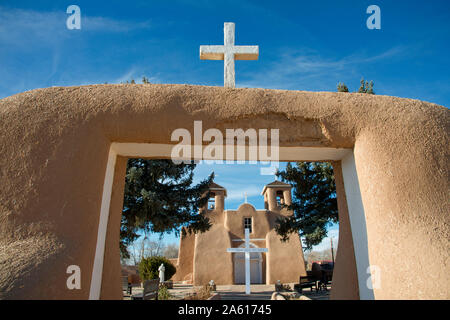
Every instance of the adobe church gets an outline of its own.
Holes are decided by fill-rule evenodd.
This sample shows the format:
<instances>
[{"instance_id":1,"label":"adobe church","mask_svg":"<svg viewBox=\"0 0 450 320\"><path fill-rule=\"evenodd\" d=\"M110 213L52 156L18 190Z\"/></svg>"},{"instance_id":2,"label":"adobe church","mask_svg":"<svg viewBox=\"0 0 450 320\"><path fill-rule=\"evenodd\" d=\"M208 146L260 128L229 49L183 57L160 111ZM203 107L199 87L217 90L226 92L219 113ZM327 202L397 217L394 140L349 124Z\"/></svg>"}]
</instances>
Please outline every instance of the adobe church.
<instances>
[{"instance_id":1,"label":"adobe church","mask_svg":"<svg viewBox=\"0 0 450 320\"><path fill-rule=\"evenodd\" d=\"M210 184L210 196L206 215L210 220L212 225L209 231L202 233L181 235L176 275L171 278L175 281L184 281L198 285L206 284L211 280L220 285L239 284L245 284L245 253L228 253L227 248L245 248L244 231L247 227L250 232L250 248L268 248L267 253L259 252L250 253L250 276L252 284L274 284L278 279L283 283L298 282L300 275L306 275L304 259L301 243L298 234L292 234L287 242L282 242L275 230L275 223L277 218L292 215L292 211L282 208L282 204L291 204L291 185L279 181L275 181L264 186L263 191L265 210L256 210L252 205L247 203L241 204L237 210L224 210L225 199L227 195L226 189L215 183Z\"/></svg>"}]
</instances>

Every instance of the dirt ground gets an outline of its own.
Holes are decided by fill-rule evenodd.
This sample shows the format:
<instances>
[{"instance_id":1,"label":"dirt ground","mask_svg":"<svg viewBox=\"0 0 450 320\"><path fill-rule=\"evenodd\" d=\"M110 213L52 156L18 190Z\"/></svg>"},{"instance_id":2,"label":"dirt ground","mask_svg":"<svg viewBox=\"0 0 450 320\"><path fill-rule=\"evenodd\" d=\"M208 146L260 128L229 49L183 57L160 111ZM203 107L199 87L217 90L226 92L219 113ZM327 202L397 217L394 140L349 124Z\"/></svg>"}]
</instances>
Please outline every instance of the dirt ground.
<instances>
[{"instance_id":1,"label":"dirt ground","mask_svg":"<svg viewBox=\"0 0 450 320\"><path fill-rule=\"evenodd\" d=\"M274 285L251 285L251 295L245 295L245 285L218 285L216 292L220 294L222 300L270 300L272 294L275 290ZM196 287L186 284L174 284L173 289L169 289L170 294L174 300L181 300L186 296L193 293L200 287ZM312 291L309 288L303 289L302 294L313 300L328 300L329 298L331 286L328 286L328 291L323 290L318 292ZM141 295L143 290L141 287L133 287L132 291L132 295ZM131 295L125 295L123 300L131 300Z\"/></svg>"}]
</instances>

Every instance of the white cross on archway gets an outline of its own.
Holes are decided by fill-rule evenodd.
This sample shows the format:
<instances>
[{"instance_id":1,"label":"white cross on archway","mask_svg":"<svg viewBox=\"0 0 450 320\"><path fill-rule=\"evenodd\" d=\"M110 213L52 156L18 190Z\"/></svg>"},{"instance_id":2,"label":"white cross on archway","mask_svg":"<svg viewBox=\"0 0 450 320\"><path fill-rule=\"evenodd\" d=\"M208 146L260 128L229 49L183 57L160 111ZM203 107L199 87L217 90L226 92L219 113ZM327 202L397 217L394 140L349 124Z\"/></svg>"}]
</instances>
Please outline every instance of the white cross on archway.
<instances>
[{"instance_id":1,"label":"white cross on archway","mask_svg":"<svg viewBox=\"0 0 450 320\"><path fill-rule=\"evenodd\" d=\"M204 45L200 46L200 59L205 60L224 60L224 86L226 87L235 88L235 64L234 60L257 60L259 53L259 46L235 46L235 23L224 23L224 45Z\"/></svg>"},{"instance_id":2,"label":"white cross on archway","mask_svg":"<svg viewBox=\"0 0 450 320\"><path fill-rule=\"evenodd\" d=\"M245 247L243 248L229 248L228 247L227 252L232 253L240 253L244 252L245 254L245 276L246 294L250 294L251 293L250 286L250 253L257 252L268 252L268 248L250 248L249 230L247 227L245 230Z\"/></svg>"}]
</instances>

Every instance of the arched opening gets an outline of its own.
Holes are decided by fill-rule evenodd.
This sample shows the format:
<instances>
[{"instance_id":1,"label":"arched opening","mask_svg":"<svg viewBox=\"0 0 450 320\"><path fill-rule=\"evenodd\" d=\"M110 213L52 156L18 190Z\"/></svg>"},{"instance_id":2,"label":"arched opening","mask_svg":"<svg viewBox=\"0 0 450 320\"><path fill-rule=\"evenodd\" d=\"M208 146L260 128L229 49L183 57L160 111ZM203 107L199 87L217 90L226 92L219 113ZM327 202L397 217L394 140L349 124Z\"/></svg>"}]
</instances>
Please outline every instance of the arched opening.
<instances>
[{"instance_id":1,"label":"arched opening","mask_svg":"<svg viewBox=\"0 0 450 320\"><path fill-rule=\"evenodd\" d=\"M359 270L366 270L368 266L367 239L364 212L362 205L356 173L352 151L347 149L317 148L292 147L294 148L280 148L280 160L289 161L322 161L332 159L333 165L337 171L338 200L340 197L339 214L344 220L340 221L340 228L345 230L339 240L340 245L337 253L336 266L333 279L333 292L336 298L361 298L368 299L373 298L372 289L367 289L367 274ZM123 181L127 157L155 159L167 158L171 148L171 145L164 145L113 143L111 147L105 180L104 196L102 210L103 217L100 218L96 257L93 270L90 294L91 299L105 298L110 295L110 281L102 275L109 268L107 274L111 274L111 265L104 266L102 261L111 259L111 255L116 255L115 260L119 260L118 254L114 254L115 249L107 238L115 239L114 246L118 243L118 232L106 227L111 223L108 219L110 208L117 225L122 210ZM259 257L254 256L255 263L254 268L260 268ZM352 240L358 237L361 241L356 243ZM339 260L339 255L346 258ZM347 196L347 190L352 190ZM263 272L255 274L260 276ZM110 206L114 202L114 207ZM252 279L256 281L260 279Z\"/></svg>"},{"instance_id":2,"label":"arched opening","mask_svg":"<svg viewBox=\"0 0 450 320\"><path fill-rule=\"evenodd\" d=\"M276 202L278 206L282 206L285 202L284 200L283 191L277 191L276 194Z\"/></svg>"},{"instance_id":3,"label":"arched opening","mask_svg":"<svg viewBox=\"0 0 450 320\"><path fill-rule=\"evenodd\" d=\"M208 204L207 207L210 211L211 210L215 209L216 205L215 204L215 193L213 192L211 192L210 197L208 200Z\"/></svg>"}]
</instances>

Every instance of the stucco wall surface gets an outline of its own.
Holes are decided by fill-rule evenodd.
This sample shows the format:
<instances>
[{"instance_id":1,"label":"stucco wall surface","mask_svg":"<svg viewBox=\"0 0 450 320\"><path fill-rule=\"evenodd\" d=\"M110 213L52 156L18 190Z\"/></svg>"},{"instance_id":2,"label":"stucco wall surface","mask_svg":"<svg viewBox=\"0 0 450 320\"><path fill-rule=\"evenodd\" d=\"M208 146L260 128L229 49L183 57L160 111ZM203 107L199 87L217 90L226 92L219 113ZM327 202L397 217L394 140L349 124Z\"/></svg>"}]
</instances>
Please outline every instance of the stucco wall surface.
<instances>
[{"instance_id":1,"label":"stucco wall surface","mask_svg":"<svg viewBox=\"0 0 450 320\"><path fill-rule=\"evenodd\" d=\"M0 100L0 298L45 299L88 299L97 235L102 193L110 142L170 143L171 132L179 127L193 131L193 120L202 120L204 131L208 128L280 128L280 146L307 146L353 148L367 225L368 252L370 263L381 267L381 287L374 290L375 298L390 299L435 298L448 299L450 290L449 259L450 246L449 191L449 110L441 106L416 100L351 93L306 92L259 89L242 89L181 85L99 85L76 87L56 87L29 91ZM68 290L66 268L73 264L81 266L82 290ZM104 275L109 274L107 268L118 263L117 254L107 254L119 231L108 230L107 247L105 252ZM113 196L110 212L111 226L118 227L115 217L121 213L120 193ZM124 175L123 167L117 174L120 181ZM116 266L116 277L120 279L120 268ZM117 281L103 277L103 281Z\"/></svg>"}]
</instances>

